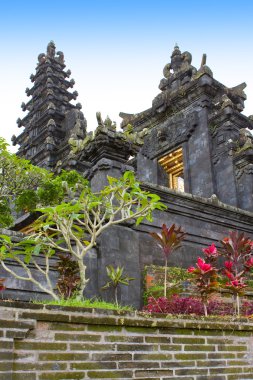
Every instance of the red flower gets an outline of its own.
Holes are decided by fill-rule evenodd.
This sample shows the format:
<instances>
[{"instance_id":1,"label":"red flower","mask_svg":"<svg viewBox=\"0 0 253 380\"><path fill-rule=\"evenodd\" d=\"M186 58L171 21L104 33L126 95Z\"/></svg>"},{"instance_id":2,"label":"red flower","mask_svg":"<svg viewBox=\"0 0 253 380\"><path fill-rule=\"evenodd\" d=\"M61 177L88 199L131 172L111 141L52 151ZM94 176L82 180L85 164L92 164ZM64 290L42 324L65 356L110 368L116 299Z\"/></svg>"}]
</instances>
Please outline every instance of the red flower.
<instances>
[{"instance_id":1,"label":"red flower","mask_svg":"<svg viewBox=\"0 0 253 380\"><path fill-rule=\"evenodd\" d=\"M224 273L230 280L234 280L236 278L234 276L230 271L226 270L225 269Z\"/></svg>"},{"instance_id":2,"label":"red flower","mask_svg":"<svg viewBox=\"0 0 253 380\"><path fill-rule=\"evenodd\" d=\"M201 250L205 253L205 255L208 257L218 257L218 253L217 249L214 244L213 242L212 245L204 249Z\"/></svg>"},{"instance_id":3,"label":"red flower","mask_svg":"<svg viewBox=\"0 0 253 380\"><path fill-rule=\"evenodd\" d=\"M190 267L186 270L190 273L194 272L196 268L192 266Z\"/></svg>"},{"instance_id":4,"label":"red flower","mask_svg":"<svg viewBox=\"0 0 253 380\"><path fill-rule=\"evenodd\" d=\"M243 279L241 279L235 278L235 279L226 284L226 286L230 287L239 288L243 288L247 286L243 281Z\"/></svg>"},{"instance_id":5,"label":"red flower","mask_svg":"<svg viewBox=\"0 0 253 380\"><path fill-rule=\"evenodd\" d=\"M234 265L232 261L226 261L224 264L226 269L229 271L231 271L233 266Z\"/></svg>"},{"instance_id":6,"label":"red flower","mask_svg":"<svg viewBox=\"0 0 253 380\"><path fill-rule=\"evenodd\" d=\"M210 264L205 263L205 260L199 257L197 261L197 265L200 270L205 273L213 269L212 265Z\"/></svg>"},{"instance_id":7,"label":"red flower","mask_svg":"<svg viewBox=\"0 0 253 380\"><path fill-rule=\"evenodd\" d=\"M248 268L249 268L253 267L253 257L250 257L245 263L244 265Z\"/></svg>"}]
</instances>

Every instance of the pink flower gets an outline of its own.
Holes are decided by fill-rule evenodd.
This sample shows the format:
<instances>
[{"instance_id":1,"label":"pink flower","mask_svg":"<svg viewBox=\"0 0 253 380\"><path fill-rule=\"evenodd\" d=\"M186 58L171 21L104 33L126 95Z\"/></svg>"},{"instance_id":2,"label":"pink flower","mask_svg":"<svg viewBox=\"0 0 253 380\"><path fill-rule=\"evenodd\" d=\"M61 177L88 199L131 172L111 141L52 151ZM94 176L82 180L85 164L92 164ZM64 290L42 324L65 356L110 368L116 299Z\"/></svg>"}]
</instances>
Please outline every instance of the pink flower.
<instances>
[{"instance_id":1,"label":"pink flower","mask_svg":"<svg viewBox=\"0 0 253 380\"><path fill-rule=\"evenodd\" d=\"M218 253L217 249L214 244L213 242L212 245L204 249L201 250L205 253L205 255L208 257L218 257Z\"/></svg>"},{"instance_id":2,"label":"pink flower","mask_svg":"<svg viewBox=\"0 0 253 380\"><path fill-rule=\"evenodd\" d=\"M190 273L194 272L196 268L192 266L190 267L186 270Z\"/></svg>"},{"instance_id":3,"label":"pink flower","mask_svg":"<svg viewBox=\"0 0 253 380\"><path fill-rule=\"evenodd\" d=\"M197 261L197 264L198 268L202 271L200 272L205 272L203 273L210 271L212 269L213 269L211 265L212 264L209 264L205 263L205 260L199 257Z\"/></svg>"},{"instance_id":4,"label":"pink flower","mask_svg":"<svg viewBox=\"0 0 253 380\"><path fill-rule=\"evenodd\" d=\"M231 271L233 266L234 265L232 261L226 261L224 264L226 269L229 271Z\"/></svg>"}]
</instances>

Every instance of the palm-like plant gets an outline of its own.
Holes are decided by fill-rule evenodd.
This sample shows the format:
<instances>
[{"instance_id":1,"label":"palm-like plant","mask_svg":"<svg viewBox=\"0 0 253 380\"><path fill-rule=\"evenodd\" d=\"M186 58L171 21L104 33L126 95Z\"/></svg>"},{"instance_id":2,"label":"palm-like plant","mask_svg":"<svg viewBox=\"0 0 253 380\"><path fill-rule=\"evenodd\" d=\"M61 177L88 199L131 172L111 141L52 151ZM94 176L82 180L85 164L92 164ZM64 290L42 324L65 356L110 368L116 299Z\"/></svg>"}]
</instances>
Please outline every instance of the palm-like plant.
<instances>
[{"instance_id":1,"label":"palm-like plant","mask_svg":"<svg viewBox=\"0 0 253 380\"><path fill-rule=\"evenodd\" d=\"M155 239L155 240L160 248L161 248L164 255L165 263L164 289L164 295L166 298L167 278L167 265L169 256L176 250L181 246L181 242L185 237L186 233L181 229L181 226L177 227L174 223L169 229L165 224L163 224L161 234L160 234L153 232L149 234Z\"/></svg>"},{"instance_id":2,"label":"palm-like plant","mask_svg":"<svg viewBox=\"0 0 253 380\"><path fill-rule=\"evenodd\" d=\"M134 280L134 278L126 276L123 274L124 270L124 267L117 266L115 269L112 265L107 265L106 268L107 274L110 279L102 288L102 290L105 290L111 287L115 290L114 291L115 302L118 307L118 288L120 284L126 285L128 286L130 281Z\"/></svg>"}]
</instances>

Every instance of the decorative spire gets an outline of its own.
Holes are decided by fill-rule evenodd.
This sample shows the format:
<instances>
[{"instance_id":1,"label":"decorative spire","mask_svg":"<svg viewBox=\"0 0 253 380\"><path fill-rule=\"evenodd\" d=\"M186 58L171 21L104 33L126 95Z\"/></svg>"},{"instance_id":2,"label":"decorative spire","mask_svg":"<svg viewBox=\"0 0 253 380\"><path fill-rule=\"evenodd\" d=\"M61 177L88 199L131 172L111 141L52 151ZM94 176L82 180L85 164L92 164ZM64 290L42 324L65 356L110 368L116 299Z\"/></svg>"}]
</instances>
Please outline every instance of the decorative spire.
<instances>
[{"instance_id":1,"label":"decorative spire","mask_svg":"<svg viewBox=\"0 0 253 380\"><path fill-rule=\"evenodd\" d=\"M54 42L50 41L47 46L46 53L39 54L35 75L30 76L33 87L26 89L26 95L32 97L25 105L24 101L21 106L23 111L28 110L28 114L21 120L20 117L17 121L19 127L24 126L24 131L16 138L15 142L20 145L19 155L31 160L35 164L42 166L54 166L60 151L64 151L69 138L76 125L77 118L80 123L80 127L86 134L86 121L82 115L80 102L75 106L70 102L76 99L78 95L77 91L70 92L69 89L73 88L75 83L74 79L67 80L71 74L71 70L65 71L64 54L60 51L56 52L56 47Z\"/></svg>"}]
</instances>

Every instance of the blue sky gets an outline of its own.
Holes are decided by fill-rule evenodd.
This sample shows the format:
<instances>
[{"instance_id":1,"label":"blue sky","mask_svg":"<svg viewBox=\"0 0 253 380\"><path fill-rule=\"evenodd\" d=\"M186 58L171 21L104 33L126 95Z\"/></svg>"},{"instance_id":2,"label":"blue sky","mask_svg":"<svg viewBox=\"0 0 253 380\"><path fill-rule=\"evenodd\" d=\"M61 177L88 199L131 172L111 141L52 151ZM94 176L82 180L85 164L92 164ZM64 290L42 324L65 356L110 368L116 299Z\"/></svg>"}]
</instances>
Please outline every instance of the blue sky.
<instances>
[{"instance_id":1,"label":"blue sky","mask_svg":"<svg viewBox=\"0 0 253 380\"><path fill-rule=\"evenodd\" d=\"M171 53L176 42L182 51L188 50L192 53L194 66L199 67L203 53L207 53L207 64L212 69L215 78L230 87L245 81L247 85L246 92L248 98L244 113L248 115L253 114L253 77L252 73L253 59L253 1L249 0L178 1L162 0L150 1L134 0L89 0L64 0L22 1L0 0L1 92L0 90L1 135L9 141L12 135L21 133L16 124L16 118L25 116L20 108L21 102L29 100L24 92L26 87L31 87L30 74L35 72L38 54L46 51L46 44L53 39L57 49L64 52L67 69L71 69L72 75L76 82L75 89L79 94L78 101L82 103L89 130L96 128L95 111L101 111L104 118L108 115L119 124L120 120L118 116L120 111L132 113L139 112L151 106L152 100L159 92L158 87L164 65L169 62Z\"/></svg>"}]
</instances>

